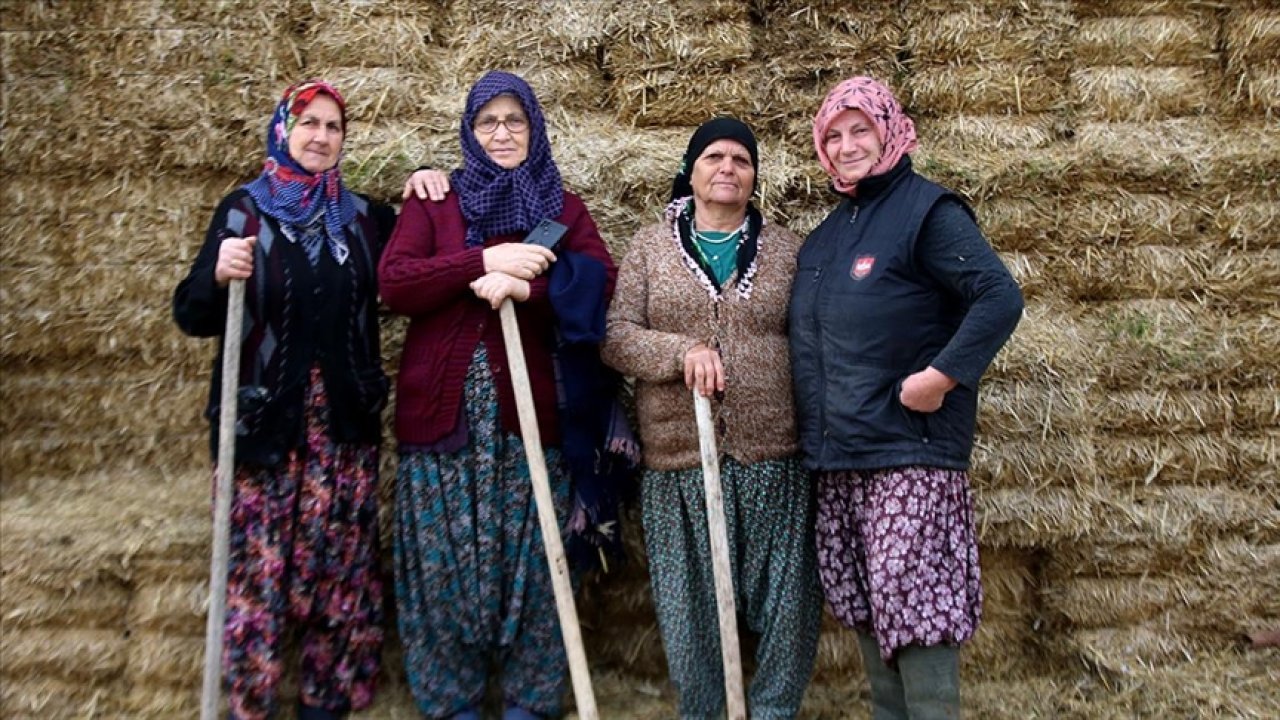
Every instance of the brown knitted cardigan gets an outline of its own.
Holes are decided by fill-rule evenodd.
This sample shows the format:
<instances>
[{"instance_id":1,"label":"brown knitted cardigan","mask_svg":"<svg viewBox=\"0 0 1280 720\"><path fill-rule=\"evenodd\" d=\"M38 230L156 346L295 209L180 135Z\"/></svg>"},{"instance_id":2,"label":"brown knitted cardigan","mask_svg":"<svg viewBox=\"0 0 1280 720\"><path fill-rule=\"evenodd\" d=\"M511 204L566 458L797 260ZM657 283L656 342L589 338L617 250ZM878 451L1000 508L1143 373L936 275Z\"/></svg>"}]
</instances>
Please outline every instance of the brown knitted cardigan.
<instances>
[{"instance_id":1,"label":"brown knitted cardigan","mask_svg":"<svg viewBox=\"0 0 1280 720\"><path fill-rule=\"evenodd\" d=\"M616 289L608 314L606 340L602 348L602 360L624 374L636 378L636 400L644 465L655 470L685 469L700 466L699 444L691 390L685 387L683 357L696 343L719 344L727 378L723 402L712 401L719 452L746 464L789 456L797 450L787 331L787 311L796 255L803 239L781 226L765 224L760 233L754 273L749 284L731 280L720 295L684 251L673 228L669 211L667 221L643 228L634 236L619 272Z\"/></svg>"}]
</instances>

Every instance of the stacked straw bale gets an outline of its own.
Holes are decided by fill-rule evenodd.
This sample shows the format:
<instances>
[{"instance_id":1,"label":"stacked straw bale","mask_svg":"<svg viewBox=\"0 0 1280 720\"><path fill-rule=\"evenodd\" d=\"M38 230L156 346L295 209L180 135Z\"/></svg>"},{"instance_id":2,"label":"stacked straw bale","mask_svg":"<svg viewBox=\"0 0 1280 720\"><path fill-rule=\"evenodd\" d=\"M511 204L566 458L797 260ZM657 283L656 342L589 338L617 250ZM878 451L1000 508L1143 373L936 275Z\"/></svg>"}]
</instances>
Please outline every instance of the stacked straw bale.
<instances>
[{"instance_id":1,"label":"stacked straw bale","mask_svg":"<svg viewBox=\"0 0 1280 720\"><path fill-rule=\"evenodd\" d=\"M208 562L210 472L203 409L213 345L181 337L170 321L169 294L194 257L216 200L258 171L265 123L283 87L307 75L331 78L350 100L345 181L381 201L398 201L403 179L416 166L455 167L459 116L467 87L490 67L520 72L539 91L565 183L584 197L616 257L638 227L657 219L691 129L714 114L738 114L756 127L761 143L758 203L770 220L808 233L833 205L812 150L811 115L833 83L855 73L888 81L918 123L917 168L966 196L1029 299L1024 320L986 379L973 467L986 594L983 625L963 655L968 713L982 717L1280 717L1275 651L1243 648L1244 633L1280 626L1280 131L1280 4L1274 0L976 0L701 0L693 2L458 0L286 0L266 5L243 0L0 0L0 534L0 715L11 717L190 717L197 702ZM604 717L668 718L675 708L650 594L636 509L627 512L627 564L583 582L580 611ZM826 617L804 718L862 717L865 691L853 636ZM378 703L361 718L416 717L392 631ZM383 319L385 362L394 375L406 321ZM391 509L395 453L385 444L381 499Z\"/></svg>"},{"instance_id":2,"label":"stacked straw bale","mask_svg":"<svg viewBox=\"0 0 1280 720\"><path fill-rule=\"evenodd\" d=\"M607 52L606 67L612 78L609 100L616 107L618 120L625 125L655 126L689 124L689 118L707 118L719 114L750 116L758 109L759 89L769 81L762 65L753 61L752 24L746 4L732 0L708 0L697 3L615 3L611 8L613 31L617 41Z\"/></svg>"},{"instance_id":3,"label":"stacked straw bale","mask_svg":"<svg viewBox=\"0 0 1280 720\"><path fill-rule=\"evenodd\" d=\"M1273 2L1247 1L1232 4L1225 26L1225 42L1228 48L1224 106L1233 114L1244 116L1260 116L1271 119L1280 114L1280 8Z\"/></svg>"},{"instance_id":4,"label":"stacked straw bale","mask_svg":"<svg viewBox=\"0 0 1280 720\"><path fill-rule=\"evenodd\" d=\"M1265 37L1265 10L1186 2L1106 3L1078 3L1071 84L1075 99L1077 159L1070 175L1081 189L1062 198L1059 240L1067 251L1055 264L1055 276L1093 340L1093 382L1086 400L1093 428L1095 477L1080 491L1094 511L1082 545L1054 554L1041 588L1050 619L1065 631L1051 643L1051 652L1082 659L1132 689L1263 624L1277 622L1275 541L1280 527L1273 463L1276 451L1276 288L1280 257L1261 219L1274 212L1277 138L1265 99L1253 106L1223 96L1230 81L1222 75L1223 60L1249 54L1242 46Z\"/></svg>"}]
</instances>

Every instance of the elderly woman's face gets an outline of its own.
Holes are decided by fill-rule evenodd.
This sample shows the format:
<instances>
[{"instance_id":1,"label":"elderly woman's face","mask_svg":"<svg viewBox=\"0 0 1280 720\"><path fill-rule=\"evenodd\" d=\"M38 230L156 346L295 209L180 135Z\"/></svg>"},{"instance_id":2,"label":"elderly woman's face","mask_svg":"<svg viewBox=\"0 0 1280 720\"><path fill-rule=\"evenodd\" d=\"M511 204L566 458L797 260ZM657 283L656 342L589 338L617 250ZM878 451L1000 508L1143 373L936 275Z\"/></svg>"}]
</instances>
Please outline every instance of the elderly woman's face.
<instances>
[{"instance_id":1,"label":"elderly woman's face","mask_svg":"<svg viewBox=\"0 0 1280 720\"><path fill-rule=\"evenodd\" d=\"M529 120L519 100L511 95L498 95L479 109L473 123L473 134L490 159L507 170L518 168L527 158L530 135Z\"/></svg>"},{"instance_id":2,"label":"elderly woman's face","mask_svg":"<svg viewBox=\"0 0 1280 720\"><path fill-rule=\"evenodd\" d=\"M855 109L846 109L838 114L828 128L824 142L826 153L841 180L851 184L858 182L869 174L882 155L882 143L872 122L865 112Z\"/></svg>"},{"instance_id":3,"label":"elderly woman's face","mask_svg":"<svg viewBox=\"0 0 1280 720\"><path fill-rule=\"evenodd\" d=\"M730 206L745 210L754 188L755 172L749 151L739 142L728 139L721 139L710 144L697 159L690 174L690 180L696 204L707 205L712 204Z\"/></svg>"},{"instance_id":4,"label":"elderly woman's face","mask_svg":"<svg viewBox=\"0 0 1280 720\"><path fill-rule=\"evenodd\" d=\"M334 99L324 93L317 93L296 119L288 138L289 155L299 164L310 173L322 173L334 167L338 162L344 139L344 133L341 109Z\"/></svg>"}]
</instances>

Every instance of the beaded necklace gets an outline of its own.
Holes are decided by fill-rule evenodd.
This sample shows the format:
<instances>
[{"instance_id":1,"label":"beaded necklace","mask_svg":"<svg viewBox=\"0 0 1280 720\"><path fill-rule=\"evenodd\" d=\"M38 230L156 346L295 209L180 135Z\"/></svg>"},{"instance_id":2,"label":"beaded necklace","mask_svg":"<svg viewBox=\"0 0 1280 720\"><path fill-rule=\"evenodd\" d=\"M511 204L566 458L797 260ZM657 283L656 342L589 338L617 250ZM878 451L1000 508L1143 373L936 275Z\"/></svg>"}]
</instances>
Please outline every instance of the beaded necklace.
<instances>
[{"instance_id":1,"label":"beaded necklace","mask_svg":"<svg viewBox=\"0 0 1280 720\"><path fill-rule=\"evenodd\" d=\"M724 246L733 243L732 248L735 252L742 233L741 228L729 233L721 233L713 231L703 232L691 227L695 242L694 246L702 259L710 265L710 261L718 260L723 250L717 249L709 259L702 247L702 243L715 246ZM717 239L715 235L723 235Z\"/></svg>"}]
</instances>

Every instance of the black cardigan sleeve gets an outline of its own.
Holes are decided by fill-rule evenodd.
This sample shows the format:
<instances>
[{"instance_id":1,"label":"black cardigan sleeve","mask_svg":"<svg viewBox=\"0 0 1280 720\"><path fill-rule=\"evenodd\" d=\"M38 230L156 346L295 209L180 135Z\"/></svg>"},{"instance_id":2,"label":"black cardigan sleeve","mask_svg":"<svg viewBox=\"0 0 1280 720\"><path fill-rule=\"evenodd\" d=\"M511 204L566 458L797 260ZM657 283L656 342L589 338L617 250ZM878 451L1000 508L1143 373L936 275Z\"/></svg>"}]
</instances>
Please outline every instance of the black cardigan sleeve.
<instances>
[{"instance_id":1,"label":"black cardigan sleeve","mask_svg":"<svg viewBox=\"0 0 1280 720\"><path fill-rule=\"evenodd\" d=\"M931 365L963 385L975 388L992 360L1012 333L1021 317L1024 306L1021 290L999 257L990 246L969 214L957 199L942 198L926 216L917 245L917 256L923 270L939 284L962 299L967 310L961 323L949 342L934 359Z\"/></svg>"},{"instance_id":2,"label":"black cardigan sleeve","mask_svg":"<svg viewBox=\"0 0 1280 720\"><path fill-rule=\"evenodd\" d=\"M214 274L219 248L223 239L236 236L227 228L227 219L230 212L241 200L245 192L238 190L225 197L218 206L206 232L205 240L188 274L178 285L174 293L172 303L173 316L177 324L184 333L197 337L212 337L221 335L225 328L225 319L228 300L228 290L217 286Z\"/></svg>"}]
</instances>

